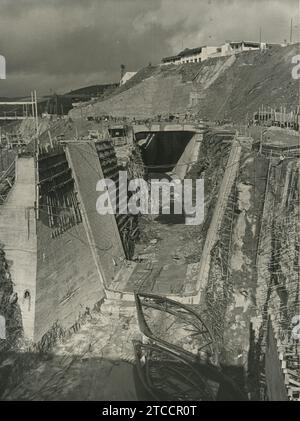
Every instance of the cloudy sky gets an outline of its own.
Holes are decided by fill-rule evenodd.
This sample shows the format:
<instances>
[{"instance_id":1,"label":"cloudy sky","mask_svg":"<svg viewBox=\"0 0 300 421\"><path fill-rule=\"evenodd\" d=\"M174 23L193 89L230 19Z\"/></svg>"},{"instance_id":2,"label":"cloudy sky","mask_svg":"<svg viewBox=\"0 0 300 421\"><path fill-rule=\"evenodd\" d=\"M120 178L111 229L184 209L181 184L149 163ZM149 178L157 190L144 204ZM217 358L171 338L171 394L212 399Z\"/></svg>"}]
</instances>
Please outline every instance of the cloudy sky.
<instances>
[{"instance_id":1,"label":"cloudy sky","mask_svg":"<svg viewBox=\"0 0 300 421\"><path fill-rule=\"evenodd\" d=\"M0 80L0 96L25 95L35 87L40 95L55 92L59 93L91 84L106 83L118 81L120 72L120 64L125 64L128 71L134 71L150 63L158 63L162 57L178 52L183 48L204 45L215 45L227 40L239 39L258 40L261 25L263 40L271 42L280 42L289 38L291 17L294 19L294 38L298 40L300 26L298 22L299 0L0 0L0 52L7 60L7 80Z\"/></svg>"}]
</instances>

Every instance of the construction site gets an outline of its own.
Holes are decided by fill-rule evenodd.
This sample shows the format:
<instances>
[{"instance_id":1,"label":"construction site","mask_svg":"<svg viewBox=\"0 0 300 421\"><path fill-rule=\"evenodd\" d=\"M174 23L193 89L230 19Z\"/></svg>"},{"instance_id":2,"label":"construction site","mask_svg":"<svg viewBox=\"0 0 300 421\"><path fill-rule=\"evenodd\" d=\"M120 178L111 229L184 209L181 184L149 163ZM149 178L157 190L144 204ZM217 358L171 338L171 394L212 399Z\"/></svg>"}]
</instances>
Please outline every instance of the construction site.
<instances>
[{"instance_id":1,"label":"construction site","mask_svg":"<svg viewBox=\"0 0 300 421\"><path fill-rule=\"evenodd\" d=\"M149 65L138 71L124 84L105 87L100 97L80 97L80 103L58 113L59 104L51 115L49 101L41 101L36 91L23 101L4 100L0 104L0 322L0 400L14 400L183 401L277 401L300 400L300 198L299 81L291 79L292 58L299 53L299 43L282 47L253 51L193 63ZM110 179L117 185L117 198L121 195L119 171L126 172L128 180L143 179L149 187L152 180L168 182L204 179L203 221L195 225L187 223L192 215L164 212L162 205L156 214L122 213L119 206L114 214L99 214L95 206L100 195L97 182ZM171 204L176 202L171 193Z\"/></svg>"}]
</instances>

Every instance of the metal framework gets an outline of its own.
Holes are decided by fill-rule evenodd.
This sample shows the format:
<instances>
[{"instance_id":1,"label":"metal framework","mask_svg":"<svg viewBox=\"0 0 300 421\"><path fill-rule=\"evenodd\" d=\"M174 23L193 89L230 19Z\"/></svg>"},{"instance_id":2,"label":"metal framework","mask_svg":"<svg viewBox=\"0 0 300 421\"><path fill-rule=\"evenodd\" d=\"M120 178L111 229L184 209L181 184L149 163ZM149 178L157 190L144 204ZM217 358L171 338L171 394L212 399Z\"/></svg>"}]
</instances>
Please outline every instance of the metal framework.
<instances>
[{"instance_id":1,"label":"metal framework","mask_svg":"<svg viewBox=\"0 0 300 421\"><path fill-rule=\"evenodd\" d=\"M155 342L168 346L171 344L166 339L164 334L162 337L151 329L149 321L147 321L147 311L151 309L160 311L175 317L175 321L173 323L177 324L179 331L185 331L187 336L191 337L193 342L197 344L195 354L184 349L176 343L172 343L173 348L189 357L192 355L198 360L199 352L203 351L210 355L214 354L213 343L213 337L210 330L197 312L190 307L165 297L144 293L135 293L135 298L139 325L141 332L150 339Z\"/></svg>"},{"instance_id":2,"label":"metal framework","mask_svg":"<svg viewBox=\"0 0 300 421\"><path fill-rule=\"evenodd\" d=\"M216 367L212 366L200 361L196 362L191 354L187 355L183 354L172 347L166 348L160 344L145 344L139 341L133 341L137 370L139 378L144 388L153 399L157 401L166 400L206 401L225 400L246 400L246 398L235 384Z\"/></svg>"},{"instance_id":3,"label":"metal framework","mask_svg":"<svg viewBox=\"0 0 300 421\"><path fill-rule=\"evenodd\" d=\"M29 101L4 101L0 102L0 107L1 105L10 106L22 106L23 108L23 115L19 117L15 111L15 115L7 115L6 111L5 113L4 111L4 116L0 116L0 120L15 120L34 119L36 123L36 131L38 127L37 117L38 113L37 108L37 95L36 91L32 91L34 92L31 92L31 100Z\"/></svg>"},{"instance_id":4,"label":"metal framework","mask_svg":"<svg viewBox=\"0 0 300 421\"><path fill-rule=\"evenodd\" d=\"M166 349L157 344L144 344L138 341L133 342L139 377L144 387L152 396L156 400L199 400L215 400L213 391L208 384L208 378L202 374L200 369L195 367L194 362L176 352Z\"/></svg>"}]
</instances>

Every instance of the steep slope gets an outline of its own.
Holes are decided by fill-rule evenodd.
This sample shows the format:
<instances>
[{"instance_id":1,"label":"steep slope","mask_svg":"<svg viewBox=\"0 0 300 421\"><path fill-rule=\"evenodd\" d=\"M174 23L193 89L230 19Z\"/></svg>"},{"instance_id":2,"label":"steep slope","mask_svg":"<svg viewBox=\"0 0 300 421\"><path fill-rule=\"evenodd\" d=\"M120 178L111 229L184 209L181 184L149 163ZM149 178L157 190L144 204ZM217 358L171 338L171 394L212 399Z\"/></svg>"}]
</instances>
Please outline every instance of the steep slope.
<instances>
[{"instance_id":1,"label":"steep slope","mask_svg":"<svg viewBox=\"0 0 300 421\"><path fill-rule=\"evenodd\" d=\"M123 117L124 116L143 118L159 114L166 114L172 112L184 112L189 102L189 95L193 86L182 83L180 74L169 74L164 78L162 72L158 72L155 76L151 76L131 88L111 97L104 101L91 103L84 107L82 111L79 109L72 110L70 114L72 118L77 118L83 115L93 115L106 114ZM175 104L173 99L176 95L179 97Z\"/></svg>"},{"instance_id":2,"label":"steep slope","mask_svg":"<svg viewBox=\"0 0 300 421\"><path fill-rule=\"evenodd\" d=\"M94 115L109 114L115 116L123 116L141 118L150 118L160 114L178 113L183 114L189 111L214 120L229 118L235 120L243 120L257 110L260 105L276 107L284 106L288 109L294 109L298 104L299 93L298 82L291 77L292 67L292 57L299 53L299 43L285 48L274 48L270 50L246 52L235 56L210 59L202 63L192 63L181 65L160 66L143 69L139 72L128 85L116 90L109 98L88 104L82 109L71 110L70 114L72 118L78 118L82 115Z\"/></svg>"},{"instance_id":3,"label":"steep slope","mask_svg":"<svg viewBox=\"0 0 300 421\"><path fill-rule=\"evenodd\" d=\"M225 71L210 85L208 89L204 89L203 98L200 104L200 110L210 118L215 116L219 119L225 116L236 120L240 120L258 110L261 105L276 107L284 106L288 109L295 109L299 104L299 85L298 81L292 79L292 57L299 54L299 44L284 48L278 48L261 52L251 52L237 55L235 61L232 66Z\"/></svg>"}]
</instances>

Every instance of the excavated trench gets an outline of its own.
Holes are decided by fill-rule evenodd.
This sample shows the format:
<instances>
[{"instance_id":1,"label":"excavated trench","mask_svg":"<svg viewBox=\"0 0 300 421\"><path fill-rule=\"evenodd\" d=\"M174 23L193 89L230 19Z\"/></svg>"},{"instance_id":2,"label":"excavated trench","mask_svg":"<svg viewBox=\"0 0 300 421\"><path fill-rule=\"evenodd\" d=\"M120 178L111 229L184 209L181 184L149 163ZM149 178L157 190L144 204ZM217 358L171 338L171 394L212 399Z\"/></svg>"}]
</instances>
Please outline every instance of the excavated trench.
<instances>
[{"instance_id":1,"label":"excavated trench","mask_svg":"<svg viewBox=\"0 0 300 421\"><path fill-rule=\"evenodd\" d=\"M207 219L215 202L228 157L232 133L228 132L216 137L213 133L167 133L163 132L155 135L148 134L140 135L138 140L144 165L150 171L144 176L148 179L175 178L188 178L194 180L204 178L205 190L205 219L204 224L194 225L186 225L185 214L177 215L172 213L172 205L170 215L163 214L155 215L142 215L139 222L140 230L140 239L136 242L134 259L138 264L138 268L132 274L126 288L127 292L134 290L138 287L140 291L162 295L182 295L195 293L197 274L197 267L199 263L208 225ZM154 162L159 162L155 167Z\"/></svg>"}]
</instances>

